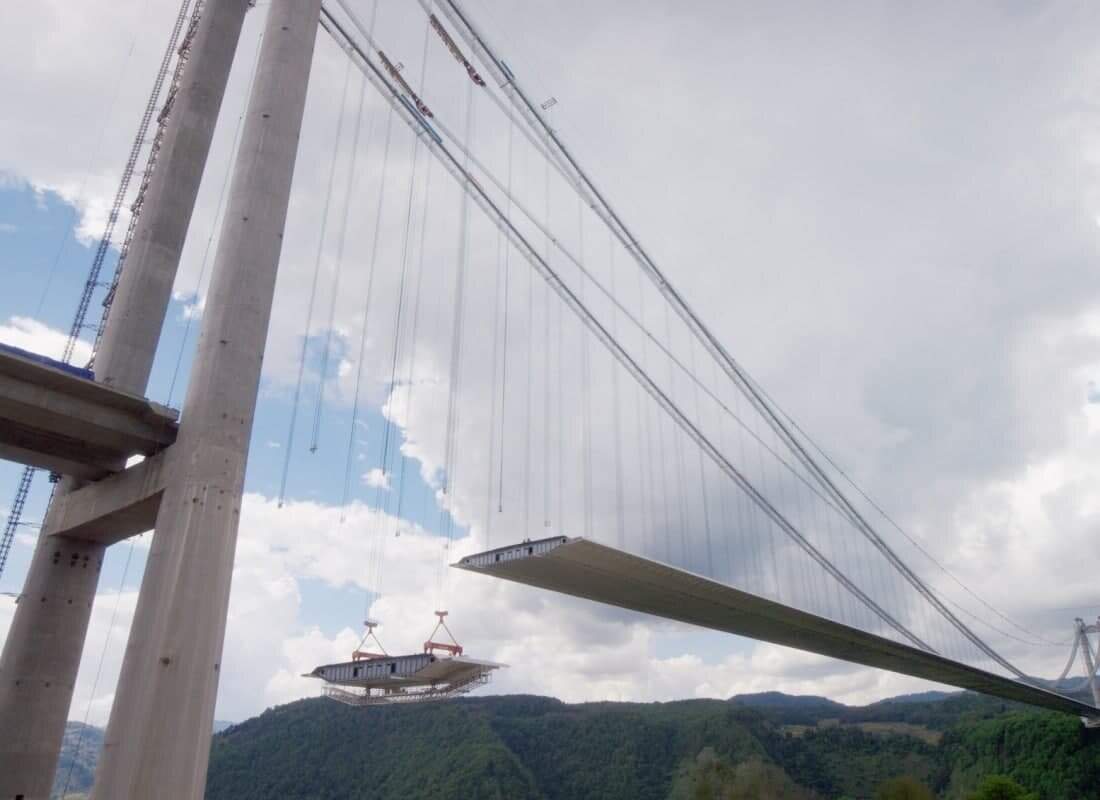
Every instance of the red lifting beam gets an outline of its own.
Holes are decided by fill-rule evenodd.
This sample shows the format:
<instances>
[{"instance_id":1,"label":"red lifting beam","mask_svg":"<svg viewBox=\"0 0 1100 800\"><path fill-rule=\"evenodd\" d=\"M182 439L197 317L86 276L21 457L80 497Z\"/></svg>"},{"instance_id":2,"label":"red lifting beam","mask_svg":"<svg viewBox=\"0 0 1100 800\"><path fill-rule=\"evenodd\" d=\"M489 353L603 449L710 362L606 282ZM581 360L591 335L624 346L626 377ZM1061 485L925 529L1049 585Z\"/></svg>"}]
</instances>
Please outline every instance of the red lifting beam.
<instances>
[{"instance_id":1,"label":"red lifting beam","mask_svg":"<svg viewBox=\"0 0 1100 800\"><path fill-rule=\"evenodd\" d=\"M448 611L436 611L435 614L439 620L435 628L429 638L424 644L424 653L434 653L437 651L447 652L453 656L462 656L463 650L445 623L444 618L448 615ZM433 638L440 628L441 626L451 638L452 643L439 642L433 641Z\"/></svg>"}]
</instances>

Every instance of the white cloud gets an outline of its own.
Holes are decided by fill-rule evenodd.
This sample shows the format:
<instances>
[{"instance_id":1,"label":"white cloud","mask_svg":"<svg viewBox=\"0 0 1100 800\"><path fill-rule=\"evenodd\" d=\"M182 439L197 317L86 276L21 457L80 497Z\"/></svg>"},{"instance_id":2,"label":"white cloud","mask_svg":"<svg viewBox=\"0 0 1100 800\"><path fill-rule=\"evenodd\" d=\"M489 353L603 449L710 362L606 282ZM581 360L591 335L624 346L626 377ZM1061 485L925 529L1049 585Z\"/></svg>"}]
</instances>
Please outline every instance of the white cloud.
<instances>
[{"instance_id":1,"label":"white cloud","mask_svg":"<svg viewBox=\"0 0 1100 800\"><path fill-rule=\"evenodd\" d=\"M559 97L554 121L677 285L735 354L933 553L982 594L1053 638L1067 626L1066 613L1039 609L1087 601L1090 563L1065 554L1086 551L1094 516L1096 405L1082 410L1081 388L1100 368L1093 320L1100 311L1095 255L1096 167L1094 9L1067 7L1034 17L977 7L922 16L838 14L807 18L775 5L747 21L739 4L704 4L682 15L651 1L626 14L605 4L570 2L547 18L535 3L504 4L484 23L535 95ZM542 286L533 284L534 319L526 319L528 268L512 253L508 396L502 413L492 385L496 232L479 220L473 227L458 415L448 424L458 193L436 169L428 221L422 289L408 307L394 387L391 361L412 142L403 130L393 136L376 263L371 264L384 111L370 98L365 146L337 294L337 216L321 249L320 293L311 335L324 335L328 302L336 300L331 325L340 347L330 400L347 405L361 364L364 404L380 409L405 432L401 448L436 486L449 466L454 514L473 531L450 552L546 531L582 532L583 419L578 329L565 317L564 371L552 377L551 407L544 406ZM441 560L438 542L364 510L292 502L276 517L272 501L250 496L242 530L220 715L235 718L312 689L297 673L348 651L359 621L330 637L302 614L301 580L314 577L334 586L386 584L376 609L399 648L417 647L414 631L430 627ZM30 5L0 32L0 63L26 78L0 87L4 107L21 109L19 123L0 127L0 186L24 181L79 203L82 236L98 235L173 5L127 2ZM735 656L654 655L670 627L475 576L450 576L453 622L463 642L513 666L495 685L577 698L657 698L775 688L859 700L906 689L912 682L766 646ZM631 546L646 547L703 529L698 495L678 496L680 455L693 470L695 453L635 408L632 387L620 409L610 409L609 359L593 350L595 533L615 536L613 419L628 439L625 498ZM293 383L313 271L344 64L321 36L265 363L265 377L275 385ZM194 298L262 12L251 12L176 289L179 297ZM463 120L464 75L433 41L427 96L441 119ZM130 59L77 46L91 27L143 32ZM506 131L479 100L474 128L480 155L501 170ZM21 317L0 328L30 349L59 351L64 335ZM421 32L394 12L379 35L414 65ZM575 202L556 186L550 210L556 234L578 250ZM529 205L542 208L542 170L525 154L515 158L516 187ZM93 116L114 107L102 135L72 136L75 102ZM974 603L887 529L892 541L951 597ZM603 237L586 222L585 258L606 281ZM540 436L548 420L551 457L564 450L564 494ZM1010 653L1039 670L1064 654L1032 655L1007 643ZM646 323L657 332L664 326L653 291L645 290ZM1055 589L1040 601L1019 591L1039 574ZM617 274L638 306L633 274L620 252ZM691 389L681 383L675 399L691 408ZM717 544L743 544L726 527ZM674 517L680 500L688 501L683 527ZM539 16L538 36L526 32L531 13ZM488 433L504 419L503 442ZM347 140L336 149L349 165Z\"/></svg>"},{"instance_id":2,"label":"white cloud","mask_svg":"<svg viewBox=\"0 0 1100 800\"><path fill-rule=\"evenodd\" d=\"M265 706L319 693L319 683L299 676L319 665L347 659L361 636L361 602L352 602L335 634L329 635L298 617L301 580L308 579L374 598L367 616L381 622L377 635L390 653L417 652L435 624L434 611L441 605L450 611L449 625L469 654L510 665L495 675L489 691L549 693L567 700L666 700L682 697L727 697L736 693L777 689L800 693L820 693L855 703L922 687L924 682L852 668L830 660L771 645L759 646L749 655L731 655L712 662L687 653L657 657L657 638L690 628L444 567L481 546L472 536L456 540L448 549L443 540L358 505L347 510L343 524L339 508L294 501L279 509L273 500L248 494L244 506L231 603L218 717L237 720ZM725 649L740 640L725 635L703 634Z\"/></svg>"},{"instance_id":3,"label":"white cloud","mask_svg":"<svg viewBox=\"0 0 1100 800\"><path fill-rule=\"evenodd\" d=\"M0 222L0 233L14 233L18 231L18 226L12 223Z\"/></svg>"},{"instance_id":4,"label":"white cloud","mask_svg":"<svg viewBox=\"0 0 1100 800\"><path fill-rule=\"evenodd\" d=\"M68 341L68 335L32 318L13 316L4 324L0 324L0 342L55 359L61 359ZM79 365L86 364L91 355L91 344L83 340L78 340L75 345L71 363Z\"/></svg>"},{"instance_id":5,"label":"white cloud","mask_svg":"<svg viewBox=\"0 0 1100 800\"><path fill-rule=\"evenodd\" d=\"M371 469L362 476L362 480L364 484L372 488L391 489L389 475L381 469L376 467Z\"/></svg>"}]
</instances>

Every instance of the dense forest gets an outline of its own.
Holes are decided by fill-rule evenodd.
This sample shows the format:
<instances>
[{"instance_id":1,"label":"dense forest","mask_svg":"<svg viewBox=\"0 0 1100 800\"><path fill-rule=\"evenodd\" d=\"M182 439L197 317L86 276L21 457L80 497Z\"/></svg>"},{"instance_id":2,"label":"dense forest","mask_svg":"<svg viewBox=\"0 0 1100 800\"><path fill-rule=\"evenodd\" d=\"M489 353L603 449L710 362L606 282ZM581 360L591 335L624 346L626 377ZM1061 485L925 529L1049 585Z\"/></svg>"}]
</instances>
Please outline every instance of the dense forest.
<instances>
[{"instance_id":1,"label":"dense forest","mask_svg":"<svg viewBox=\"0 0 1100 800\"><path fill-rule=\"evenodd\" d=\"M1030 800L1086 800L1100 796L1100 730L1086 730L1076 718L1036 711L973 694L935 695L899 699L853 708L821 698L799 698L772 693L734 698L647 704L619 703L568 704L536 696L494 696L412 706L360 709L317 698L277 707L214 736L207 792L208 800L460 798L495 800L721 800L725 798L783 800L922 800L926 798ZM71 791L86 788L72 780Z\"/></svg>"}]
</instances>

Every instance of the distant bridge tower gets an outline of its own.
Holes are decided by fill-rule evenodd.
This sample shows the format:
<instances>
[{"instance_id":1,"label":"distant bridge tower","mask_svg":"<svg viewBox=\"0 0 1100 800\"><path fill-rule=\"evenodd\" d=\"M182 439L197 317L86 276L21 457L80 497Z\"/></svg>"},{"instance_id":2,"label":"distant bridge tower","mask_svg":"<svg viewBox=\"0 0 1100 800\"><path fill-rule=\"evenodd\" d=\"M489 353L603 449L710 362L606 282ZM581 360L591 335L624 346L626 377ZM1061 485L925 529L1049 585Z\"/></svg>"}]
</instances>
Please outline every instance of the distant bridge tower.
<instances>
[{"instance_id":1,"label":"distant bridge tower","mask_svg":"<svg viewBox=\"0 0 1100 800\"><path fill-rule=\"evenodd\" d=\"M106 546L153 527L155 531L92 795L99 800L197 799L203 797L247 454L321 0L272 0L239 148L182 421L173 442L135 467L101 462L99 474L65 477L48 512L0 662L0 799L48 800ZM118 419L117 403L144 394L220 106L249 0L205 0L145 203L97 357L97 397L110 395L105 406Z\"/></svg>"},{"instance_id":2,"label":"distant bridge tower","mask_svg":"<svg viewBox=\"0 0 1100 800\"><path fill-rule=\"evenodd\" d=\"M1089 638L1089 634L1100 634L1100 617L1094 624L1087 624L1080 618L1076 618L1075 623L1075 638L1069 659L1065 668L1059 678L1059 682L1065 679L1072 668L1076 656L1079 652L1087 681L1092 694L1094 705L1100 707L1100 686L1097 679L1097 669L1100 664L1100 641L1094 649ZM1099 723L1085 721L1091 727L1096 727Z\"/></svg>"}]
</instances>

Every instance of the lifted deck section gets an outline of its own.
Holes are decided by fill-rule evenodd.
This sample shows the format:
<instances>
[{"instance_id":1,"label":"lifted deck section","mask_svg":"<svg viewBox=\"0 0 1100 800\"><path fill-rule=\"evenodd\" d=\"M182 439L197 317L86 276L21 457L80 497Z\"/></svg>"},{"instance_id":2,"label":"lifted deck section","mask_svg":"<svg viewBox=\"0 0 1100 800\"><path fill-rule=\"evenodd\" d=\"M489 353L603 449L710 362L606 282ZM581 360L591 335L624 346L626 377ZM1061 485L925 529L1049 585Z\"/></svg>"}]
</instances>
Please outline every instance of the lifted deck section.
<instances>
[{"instance_id":1,"label":"lifted deck section","mask_svg":"<svg viewBox=\"0 0 1100 800\"><path fill-rule=\"evenodd\" d=\"M698 575L584 539L560 536L491 550L463 558L455 567L720 631L732 633L1021 702L1082 717L1090 726L1100 723L1100 709L1057 693L1001 676L753 595Z\"/></svg>"},{"instance_id":2,"label":"lifted deck section","mask_svg":"<svg viewBox=\"0 0 1100 800\"><path fill-rule=\"evenodd\" d=\"M387 656L320 666L303 676L323 679L326 683L324 695L350 705L366 706L439 700L463 694L489 681L492 671L505 665L460 656L440 657L430 653L419 653L405 656Z\"/></svg>"}]
</instances>

